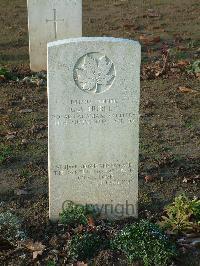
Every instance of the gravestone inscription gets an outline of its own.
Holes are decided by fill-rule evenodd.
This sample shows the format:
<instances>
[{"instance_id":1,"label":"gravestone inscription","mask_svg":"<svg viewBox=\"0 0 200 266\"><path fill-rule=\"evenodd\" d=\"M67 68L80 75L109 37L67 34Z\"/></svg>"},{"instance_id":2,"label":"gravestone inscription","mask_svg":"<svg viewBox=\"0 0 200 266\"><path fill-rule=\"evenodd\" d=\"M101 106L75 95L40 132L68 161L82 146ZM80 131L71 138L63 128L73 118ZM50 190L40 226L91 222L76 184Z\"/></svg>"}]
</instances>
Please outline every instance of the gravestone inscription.
<instances>
[{"instance_id":1,"label":"gravestone inscription","mask_svg":"<svg viewBox=\"0 0 200 266\"><path fill-rule=\"evenodd\" d=\"M47 43L53 41L64 39L72 37L82 37L82 0L28 0L28 15L29 37L29 45L30 63L30 67L32 71L39 71L47 69Z\"/></svg>"},{"instance_id":2,"label":"gravestone inscription","mask_svg":"<svg viewBox=\"0 0 200 266\"><path fill-rule=\"evenodd\" d=\"M76 38L48 43L48 88L49 114L49 182L50 204L50 220L57 220L63 207L70 201L76 204L90 205L104 217L115 219L130 216L137 216L138 186L138 157L139 135L139 114L141 49L138 42L123 39L107 38Z\"/></svg>"}]
</instances>

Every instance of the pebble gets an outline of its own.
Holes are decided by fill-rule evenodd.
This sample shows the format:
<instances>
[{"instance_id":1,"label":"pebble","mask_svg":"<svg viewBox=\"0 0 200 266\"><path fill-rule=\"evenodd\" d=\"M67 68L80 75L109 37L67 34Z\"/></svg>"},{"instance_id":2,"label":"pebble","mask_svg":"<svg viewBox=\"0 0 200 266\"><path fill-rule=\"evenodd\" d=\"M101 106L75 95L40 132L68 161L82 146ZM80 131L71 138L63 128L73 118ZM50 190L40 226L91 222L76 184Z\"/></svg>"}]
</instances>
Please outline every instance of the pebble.
<instances>
[{"instance_id":1,"label":"pebble","mask_svg":"<svg viewBox=\"0 0 200 266\"><path fill-rule=\"evenodd\" d=\"M24 109L20 110L20 113L30 113L34 110L30 109Z\"/></svg>"}]
</instances>

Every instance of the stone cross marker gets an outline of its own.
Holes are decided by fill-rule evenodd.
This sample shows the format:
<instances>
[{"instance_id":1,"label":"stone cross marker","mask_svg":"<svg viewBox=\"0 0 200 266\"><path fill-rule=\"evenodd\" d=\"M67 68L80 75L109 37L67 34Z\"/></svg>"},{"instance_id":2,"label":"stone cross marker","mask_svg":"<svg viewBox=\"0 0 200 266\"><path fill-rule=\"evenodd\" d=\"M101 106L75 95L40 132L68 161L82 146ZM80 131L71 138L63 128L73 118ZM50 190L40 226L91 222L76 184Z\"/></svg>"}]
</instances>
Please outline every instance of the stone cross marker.
<instances>
[{"instance_id":1,"label":"stone cross marker","mask_svg":"<svg viewBox=\"0 0 200 266\"><path fill-rule=\"evenodd\" d=\"M53 22L54 24L54 37L56 41L57 39L57 34L58 28L57 23L60 21L64 22L64 19L57 19L56 10L57 9L53 9L53 19L52 20L46 19L46 22Z\"/></svg>"},{"instance_id":2,"label":"stone cross marker","mask_svg":"<svg viewBox=\"0 0 200 266\"><path fill-rule=\"evenodd\" d=\"M139 135L139 114L141 49L138 42L123 39L107 38L76 38L48 43L48 89L49 111L49 156L50 220L57 220L61 211L70 201L77 204L90 205L104 217L115 219L130 216L137 216L138 186L138 157Z\"/></svg>"},{"instance_id":3,"label":"stone cross marker","mask_svg":"<svg viewBox=\"0 0 200 266\"><path fill-rule=\"evenodd\" d=\"M28 0L28 14L29 36L29 45L30 63L30 67L32 71L39 71L47 69L47 43L53 41L60 40L72 37L82 37L82 0Z\"/></svg>"}]
</instances>

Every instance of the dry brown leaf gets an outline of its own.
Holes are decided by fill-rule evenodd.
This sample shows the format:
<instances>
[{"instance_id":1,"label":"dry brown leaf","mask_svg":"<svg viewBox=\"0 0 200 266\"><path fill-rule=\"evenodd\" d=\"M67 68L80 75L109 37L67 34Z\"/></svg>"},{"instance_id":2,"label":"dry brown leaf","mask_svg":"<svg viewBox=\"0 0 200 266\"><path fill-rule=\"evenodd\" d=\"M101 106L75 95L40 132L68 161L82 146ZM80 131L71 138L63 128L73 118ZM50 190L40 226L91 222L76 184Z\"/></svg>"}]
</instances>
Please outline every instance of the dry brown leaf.
<instances>
[{"instance_id":1,"label":"dry brown leaf","mask_svg":"<svg viewBox=\"0 0 200 266\"><path fill-rule=\"evenodd\" d=\"M150 45L160 42L161 38L160 40L160 36L155 36L141 35L139 38L142 43L146 45Z\"/></svg>"},{"instance_id":2,"label":"dry brown leaf","mask_svg":"<svg viewBox=\"0 0 200 266\"><path fill-rule=\"evenodd\" d=\"M87 266L89 264L86 264L83 262L78 261L77 264L77 266Z\"/></svg>"},{"instance_id":3,"label":"dry brown leaf","mask_svg":"<svg viewBox=\"0 0 200 266\"><path fill-rule=\"evenodd\" d=\"M196 76L199 81L200 79L200 72L195 74L197 75Z\"/></svg>"},{"instance_id":4,"label":"dry brown leaf","mask_svg":"<svg viewBox=\"0 0 200 266\"><path fill-rule=\"evenodd\" d=\"M188 65L189 65L189 61L185 60L180 60L177 62L177 66L180 67L184 67Z\"/></svg>"},{"instance_id":5,"label":"dry brown leaf","mask_svg":"<svg viewBox=\"0 0 200 266\"><path fill-rule=\"evenodd\" d=\"M5 81L6 79L4 75L0 75L0 81Z\"/></svg>"},{"instance_id":6,"label":"dry brown leaf","mask_svg":"<svg viewBox=\"0 0 200 266\"><path fill-rule=\"evenodd\" d=\"M179 92L184 93L197 93L197 91L192 89L188 87L182 86L181 86L178 88Z\"/></svg>"},{"instance_id":7,"label":"dry brown leaf","mask_svg":"<svg viewBox=\"0 0 200 266\"><path fill-rule=\"evenodd\" d=\"M74 231L76 232L74 233L82 233L83 231L83 225L81 224L77 226ZM71 237L69 236L66 238L71 239Z\"/></svg>"},{"instance_id":8,"label":"dry brown leaf","mask_svg":"<svg viewBox=\"0 0 200 266\"><path fill-rule=\"evenodd\" d=\"M163 55L163 65L162 69L161 69L155 73L155 76L158 77L165 73L167 65L169 54L169 50L167 50L166 55Z\"/></svg>"},{"instance_id":9,"label":"dry brown leaf","mask_svg":"<svg viewBox=\"0 0 200 266\"><path fill-rule=\"evenodd\" d=\"M89 216L88 219L88 225L94 227L95 225L95 223L93 217Z\"/></svg>"},{"instance_id":10,"label":"dry brown leaf","mask_svg":"<svg viewBox=\"0 0 200 266\"><path fill-rule=\"evenodd\" d=\"M26 139L22 139L21 144L28 144L28 140Z\"/></svg>"},{"instance_id":11,"label":"dry brown leaf","mask_svg":"<svg viewBox=\"0 0 200 266\"><path fill-rule=\"evenodd\" d=\"M183 46L179 46L178 45L177 50L182 51L187 51L189 49L187 47Z\"/></svg>"},{"instance_id":12,"label":"dry brown leaf","mask_svg":"<svg viewBox=\"0 0 200 266\"><path fill-rule=\"evenodd\" d=\"M78 231L79 233L83 232L83 225L78 225Z\"/></svg>"},{"instance_id":13,"label":"dry brown leaf","mask_svg":"<svg viewBox=\"0 0 200 266\"><path fill-rule=\"evenodd\" d=\"M146 183L151 182L154 180L154 177L150 175L146 175L145 178L144 178Z\"/></svg>"},{"instance_id":14,"label":"dry brown leaf","mask_svg":"<svg viewBox=\"0 0 200 266\"><path fill-rule=\"evenodd\" d=\"M35 259L39 256L37 255L42 255L42 251L34 251L33 254L33 259Z\"/></svg>"},{"instance_id":15,"label":"dry brown leaf","mask_svg":"<svg viewBox=\"0 0 200 266\"><path fill-rule=\"evenodd\" d=\"M136 23L133 22L135 21L129 20L124 20L124 22L123 27L127 30L132 29L136 30L140 28L139 27Z\"/></svg>"},{"instance_id":16,"label":"dry brown leaf","mask_svg":"<svg viewBox=\"0 0 200 266\"><path fill-rule=\"evenodd\" d=\"M35 259L39 256L37 255L42 255L43 252L46 246L44 245L40 242L34 242L31 240L27 241L24 244L27 249L32 252L33 252L33 259Z\"/></svg>"},{"instance_id":17,"label":"dry brown leaf","mask_svg":"<svg viewBox=\"0 0 200 266\"><path fill-rule=\"evenodd\" d=\"M16 137L15 135L8 135L10 134L6 135L6 139L9 140L10 140Z\"/></svg>"}]
</instances>

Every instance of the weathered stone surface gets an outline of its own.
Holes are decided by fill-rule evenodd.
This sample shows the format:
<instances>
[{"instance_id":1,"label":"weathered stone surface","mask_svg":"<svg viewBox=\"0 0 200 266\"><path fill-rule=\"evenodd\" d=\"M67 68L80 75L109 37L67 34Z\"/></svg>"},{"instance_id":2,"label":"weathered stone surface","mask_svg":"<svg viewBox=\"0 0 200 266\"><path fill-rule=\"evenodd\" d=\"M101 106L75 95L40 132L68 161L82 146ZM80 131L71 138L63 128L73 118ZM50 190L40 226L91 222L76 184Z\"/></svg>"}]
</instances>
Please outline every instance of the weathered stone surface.
<instances>
[{"instance_id":1,"label":"weathered stone surface","mask_svg":"<svg viewBox=\"0 0 200 266\"><path fill-rule=\"evenodd\" d=\"M65 39L72 37L82 37L82 0L28 0L28 14L29 36L29 45L30 63L30 67L32 71L37 71L46 70L47 66L47 43L52 41Z\"/></svg>"},{"instance_id":2,"label":"weathered stone surface","mask_svg":"<svg viewBox=\"0 0 200 266\"><path fill-rule=\"evenodd\" d=\"M69 201L80 204L90 204L100 211L102 215L113 219L130 216L137 216L138 186L138 157L139 135L139 114L141 49L139 43L129 40L110 38L76 38L55 42L48 44L48 88L49 110L49 158L50 200L50 220L57 220L63 203Z\"/></svg>"}]
</instances>

